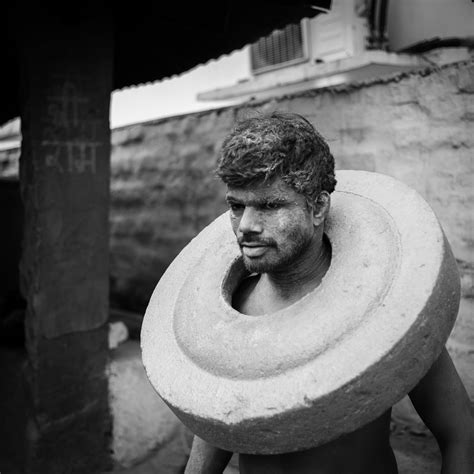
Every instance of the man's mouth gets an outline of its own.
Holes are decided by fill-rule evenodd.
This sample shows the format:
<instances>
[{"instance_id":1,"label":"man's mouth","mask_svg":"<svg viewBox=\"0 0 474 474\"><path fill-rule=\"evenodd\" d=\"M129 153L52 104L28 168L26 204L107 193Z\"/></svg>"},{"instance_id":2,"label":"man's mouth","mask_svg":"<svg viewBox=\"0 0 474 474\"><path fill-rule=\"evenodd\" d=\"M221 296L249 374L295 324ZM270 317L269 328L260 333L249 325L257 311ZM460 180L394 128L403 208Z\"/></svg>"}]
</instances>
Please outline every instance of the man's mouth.
<instances>
[{"instance_id":1,"label":"man's mouth","mask_svg":"<svg viewBox=\"0 0 474 474\"><path fill-rule=\"evenodd\" d=\"M240 245L242 253L246 256L250 258L260 257L266 252L270 245L264 243L258 242L241 242Z\"/></svg>"}]
</instances>

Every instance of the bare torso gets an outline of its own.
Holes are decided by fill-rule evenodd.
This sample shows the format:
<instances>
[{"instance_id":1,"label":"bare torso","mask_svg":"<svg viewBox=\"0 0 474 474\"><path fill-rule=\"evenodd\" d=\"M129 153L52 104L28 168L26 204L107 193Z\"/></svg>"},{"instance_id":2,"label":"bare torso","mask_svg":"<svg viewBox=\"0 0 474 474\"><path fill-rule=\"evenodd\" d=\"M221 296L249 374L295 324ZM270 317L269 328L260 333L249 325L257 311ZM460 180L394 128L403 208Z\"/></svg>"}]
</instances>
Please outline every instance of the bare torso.
<instances>
[{"instance_id":1,"label":"bare torso","mask_svg":"<svg viewBox=\"0 0 474 474\"><path fill-rule=\"evenodd\" d=\"M397 467L394 455L389 442L391 409L374 421L355 431L319 447L303 451L274 455L259 455L239 454L239 465L241 474L335 474L397 474ZM271 312L278 310L281 305L273 296L266 295L259 291L259 275L245 279L234 295L233 306L238 310L246 314L255 315Z\"/></svg>"},{"instance_id":2,"label":"bare torso","mask_svg":"<svg viewBox=\"0 0 474 474\"><path fill-rule=\"evenodd\" d=\"M240 454L239 459L240 474L310 474L397 474L397 467L394 455L389 443L390 409L376 420L350 434L345 435L322 446L304 451L275 455L256 455Z\"/></svg>"}]
</instances>

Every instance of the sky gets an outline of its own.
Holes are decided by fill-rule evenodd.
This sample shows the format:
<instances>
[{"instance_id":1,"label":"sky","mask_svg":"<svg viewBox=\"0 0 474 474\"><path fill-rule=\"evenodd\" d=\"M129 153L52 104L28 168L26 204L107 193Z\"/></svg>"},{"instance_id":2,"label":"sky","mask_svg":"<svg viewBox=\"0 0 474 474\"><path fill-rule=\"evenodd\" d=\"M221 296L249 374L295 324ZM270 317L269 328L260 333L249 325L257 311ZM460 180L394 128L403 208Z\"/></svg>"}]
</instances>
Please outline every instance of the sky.
<instances>
[{"instance_id":1,"label":"sky","mask_svg":"<svg viewBox=\"0 0 474 474\"><path fill-rule=\"evenodd\" d=\"M231 105L233 101L206 101L200 102L196 100L196 94L202 92L225 86L234 85L237 81L250 77L249 52L245 49L223 56L217 60L213 60L204 65L199 66L183 74L151 84L114 91L112 95L110 120L112 128L139 122L197 111Z\"/></svg>"}]
</instances>

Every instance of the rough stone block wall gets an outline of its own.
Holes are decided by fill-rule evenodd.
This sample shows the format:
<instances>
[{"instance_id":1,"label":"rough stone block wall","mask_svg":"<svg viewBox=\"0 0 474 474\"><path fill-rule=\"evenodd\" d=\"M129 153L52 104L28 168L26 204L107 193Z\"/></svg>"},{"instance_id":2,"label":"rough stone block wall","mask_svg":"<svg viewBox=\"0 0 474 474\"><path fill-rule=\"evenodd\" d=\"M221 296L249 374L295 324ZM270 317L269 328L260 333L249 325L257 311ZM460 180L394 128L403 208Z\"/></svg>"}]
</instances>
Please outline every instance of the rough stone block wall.
<instances>
[{"instance_id":1,"label":"rough stone block wall","mask_svg":"<svg viewBox=\"0 0 474 474\"><path fill-rule=\"evenodd\" d=\"M388 174L415 188L432 206L441 222L457 259L462 278L463 298L457 324L448 345L472 397L474 398L474 235L473 231L474 171L473 157L474 141L474 62L466 62L444 67L351 86L317 90L249 105L165 119L118 129L112 133L111 276L114 303L129 309L143 310L159 277L182 247L209 222L224 210L224 187L211 175L220 145L238 116L256 111L280 110L297 112L309 118L329 141L339 169L361 169Z\"/></svg>"},{"instance_id":2,"label":"rough stone block wall","mask_svg":"<svg viewBox=\"0 0 474 474\"><path fill-rule=\"evenodd\" d=\"M222 140L234 121L234 110L227 110L185 116L121 128L114 131L112 136L111 243L111 288L113 303L130 310L143 311L157 281L168 265L184 246L206 225L225 210L223 187L213 175L215 159Z\"/></svg>"}]
</instances>

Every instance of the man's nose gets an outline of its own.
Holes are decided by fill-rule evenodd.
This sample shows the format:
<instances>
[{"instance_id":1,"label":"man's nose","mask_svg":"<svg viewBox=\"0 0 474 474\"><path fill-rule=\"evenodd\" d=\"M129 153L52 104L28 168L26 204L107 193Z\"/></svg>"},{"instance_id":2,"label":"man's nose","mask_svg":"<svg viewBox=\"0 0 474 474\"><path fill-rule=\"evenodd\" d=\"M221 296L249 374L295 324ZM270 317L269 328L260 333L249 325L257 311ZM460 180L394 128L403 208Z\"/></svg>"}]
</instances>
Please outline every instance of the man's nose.
<instances>
[{"instance_id":1,"label":"man's nose","mask_svg":"<svg viewBox=\"0 0 474 474\"><path fill-rule=\"evenodd\" d=\"M263 229L261 216L259 212L255 209L251 207L247 206L244 210L240 221L238 230L241 234L256 233L261 233Z\"/></svg>"}]
</instances>

